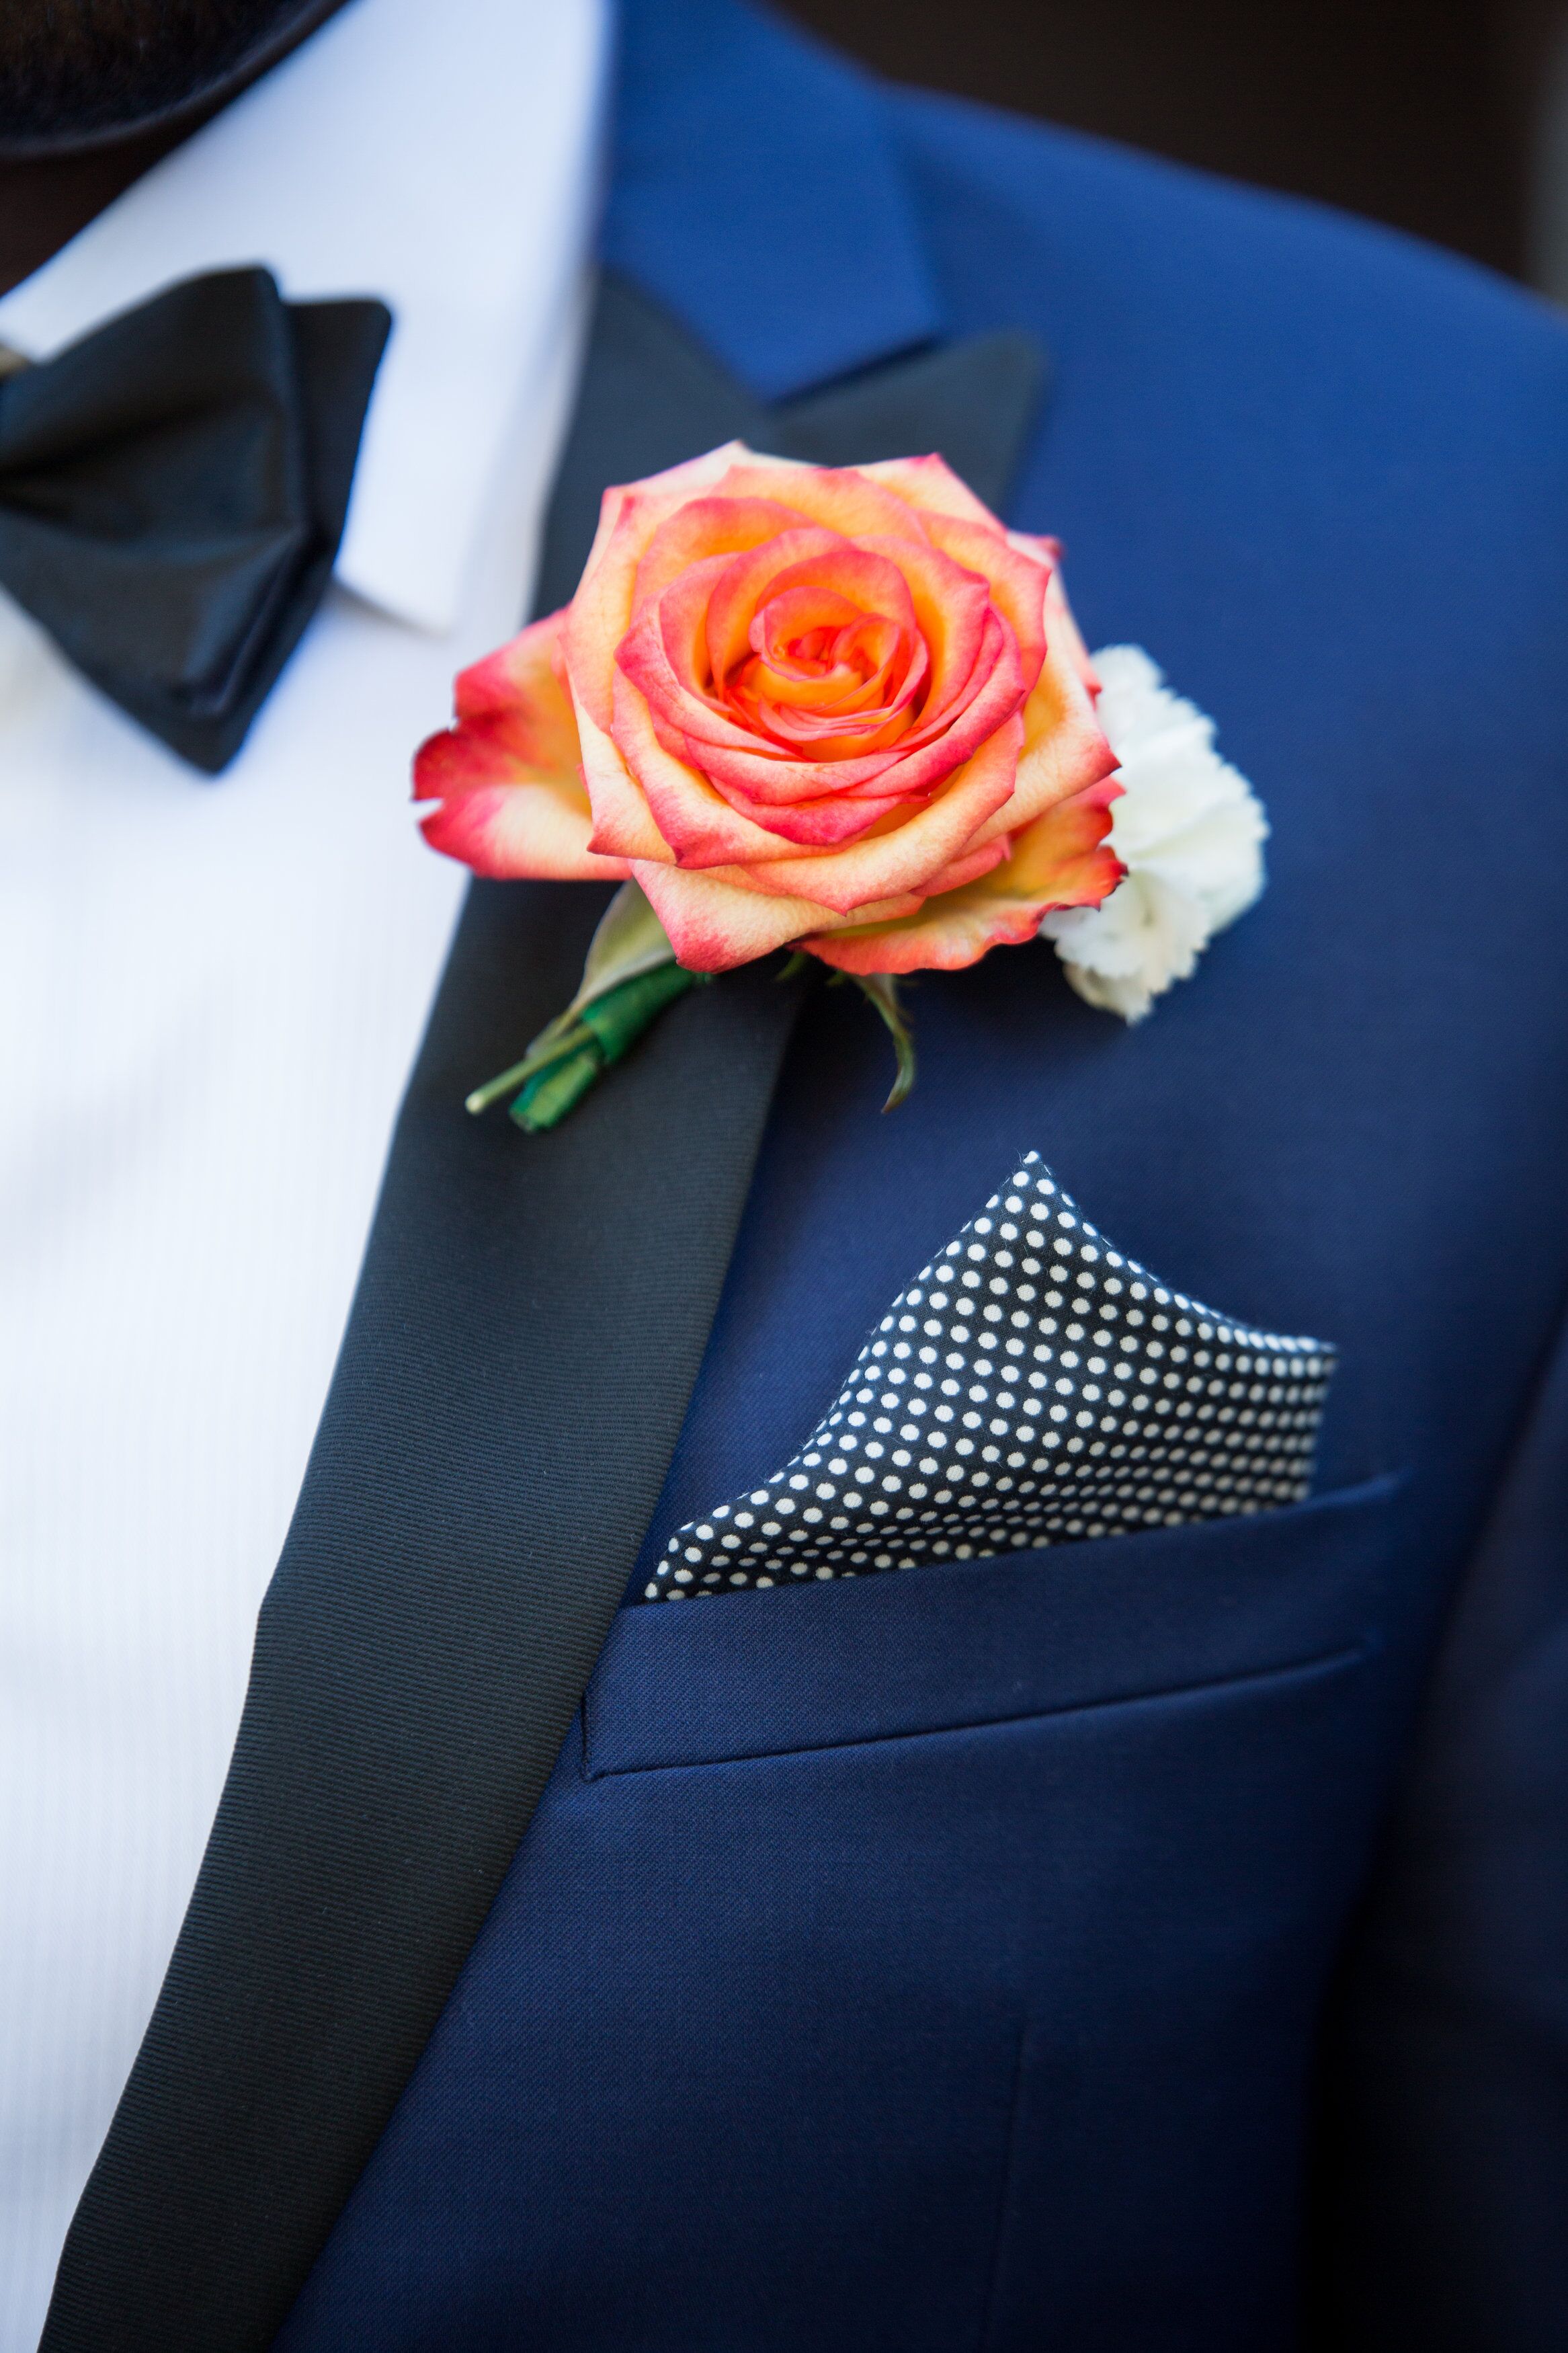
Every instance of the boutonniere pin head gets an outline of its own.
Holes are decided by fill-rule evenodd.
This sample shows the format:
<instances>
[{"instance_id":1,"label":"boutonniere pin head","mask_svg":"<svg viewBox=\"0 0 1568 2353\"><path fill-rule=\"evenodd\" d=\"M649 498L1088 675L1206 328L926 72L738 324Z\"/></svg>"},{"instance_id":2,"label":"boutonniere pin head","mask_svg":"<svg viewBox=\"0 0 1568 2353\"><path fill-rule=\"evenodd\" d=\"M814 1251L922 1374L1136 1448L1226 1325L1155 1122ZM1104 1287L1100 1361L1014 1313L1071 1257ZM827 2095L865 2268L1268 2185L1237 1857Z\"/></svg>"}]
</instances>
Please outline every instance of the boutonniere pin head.
<instances>
[{"instance_id":1,"label":"boutonniere pin head","mask_svg":"<svg viewBox=\"0 0 1568 2353\"><path fill-rule=\"evenodd\" d=\"M417 754L414 786L430 844L489 877L620 881L623 886L596 939L580 995L515 1067L469 1097L476 1110L511 1092L513 1116L529 1128L551 1125L686 986L787 948L858 982L899 1044L900 1096L914 1067L897 983L912 971L968 966L995 946L1033 940L1049 915L1102 907L1125 873L1110 837L1119 759L1095 710L1098 683L1058 578L1055 543L1007 531L936 456L830 470L757 455L735 443L644 481L610 490L576 596L457 681L455 723Z\"/></svg>"}]
</instances>

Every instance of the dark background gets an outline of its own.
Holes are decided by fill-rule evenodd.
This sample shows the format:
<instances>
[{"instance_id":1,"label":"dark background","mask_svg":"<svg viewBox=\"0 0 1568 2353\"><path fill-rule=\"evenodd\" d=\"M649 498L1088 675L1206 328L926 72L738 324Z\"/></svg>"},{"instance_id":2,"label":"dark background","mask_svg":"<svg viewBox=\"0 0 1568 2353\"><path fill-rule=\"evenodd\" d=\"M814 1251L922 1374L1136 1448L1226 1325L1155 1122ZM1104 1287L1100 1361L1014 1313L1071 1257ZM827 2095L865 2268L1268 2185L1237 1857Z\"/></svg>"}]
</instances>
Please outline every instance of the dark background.
<instances>
[{"instance_id":1,"label":"dark background","mask_svg":"<svg viewBox=\"0 0 1568 2353\"><path fill-rule=\"evenodd\" d=\"M1230 175L1314 196L1411 230L1516 276L1530 275L1541 93L1554 40L1568 23L1566 0L782 0L786 12L894 78L961 93L1129 142Z\"/></svg>"}]
</instances>

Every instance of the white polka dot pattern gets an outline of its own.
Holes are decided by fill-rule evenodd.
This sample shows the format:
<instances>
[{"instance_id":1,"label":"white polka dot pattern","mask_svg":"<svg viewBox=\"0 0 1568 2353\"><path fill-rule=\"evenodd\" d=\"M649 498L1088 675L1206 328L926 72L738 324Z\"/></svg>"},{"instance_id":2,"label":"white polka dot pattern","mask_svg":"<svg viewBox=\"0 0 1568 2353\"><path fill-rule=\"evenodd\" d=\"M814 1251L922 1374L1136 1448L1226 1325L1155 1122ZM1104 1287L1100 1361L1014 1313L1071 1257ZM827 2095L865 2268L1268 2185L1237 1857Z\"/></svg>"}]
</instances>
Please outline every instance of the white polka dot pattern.
<instances>
[{"instance_id":1,"label":"white polka dot pattern","mask_svg":"<svg viewBox=\"0 0 1568 2353\"><path fill-rule=\"evenodd\" d=\"M965 1229L900 1294L861 1354L836 1403L802 1450L766 1482L679 1529L640 1599L649 1603L900 1568L1276 1508L1305 1498L1335 1351L1322 1343L1243 1327L1172 1290L1107 1245L1031 1152Z\"/></svg>"}]
</instances>

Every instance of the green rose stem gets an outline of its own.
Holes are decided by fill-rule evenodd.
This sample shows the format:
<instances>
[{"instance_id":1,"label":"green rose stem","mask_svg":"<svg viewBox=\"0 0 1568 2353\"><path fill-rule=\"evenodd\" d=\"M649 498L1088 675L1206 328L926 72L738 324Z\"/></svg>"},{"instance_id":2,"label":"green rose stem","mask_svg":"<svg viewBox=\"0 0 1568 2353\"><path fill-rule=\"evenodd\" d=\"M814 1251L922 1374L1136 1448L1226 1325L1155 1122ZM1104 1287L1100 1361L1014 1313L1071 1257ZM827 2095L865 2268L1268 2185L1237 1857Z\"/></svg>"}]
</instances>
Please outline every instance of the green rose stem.
<instances>
[{"instance_id":1,"label":"green rose stem","mask_svg":"<svg viewBox=\"0 0 1568 2353\"><path fill-rule=\"evenodd\" d=\"M521 1079L521 1091L508 1109L512 1121L529 1132L541 1132L557 1124L607 1069L621 1059L665 1008L708 976L689 973L672 962L599 995L549 1046L540 1041L522 1064L469 1099L468 1109L477 1110Z\"/></svg>"},{"instance_id":2,"label":"green rose stem","mask_svg":"<svg viewBox=\"0 0 1568 2353\"><path fill-rule=\"evenodd\" d=\"M620 888L596 930L585 962L583 984L572 1004L535 1038L522 1060L469 1093L465 1108L477 1116L516 1089L508 1114L521 1128L536 1134L554 1127L673 1001L712 976L682 968L652 906L635 881ZM913 1044L891 975L852 976L889 1030L897 1055L897 1077L883 1110L892 1110L906 1098L916 1074ZM779 977L790 978L814 961L797 953L790 956ZM835 984L850 976L834 973Z\"/></svg>"},{"instance_id":3,"label":"green rose stem","mask_svg":"<svg viewBox=\"0 0 1568 2353\"><path fill-rule=\"evenodd\" d=\"M884 1113L899 1107L911 1091L917 1071L913 1036L900 998L898 976L889 974L853 975L836 970L831 974L829 986L839 986L852 978L889 1030L894 1044L897 1068L894 1085L882 1107ZM791 954L778 977L786 981L809 968L815 960L799 951Z\"/></svg>"},{"instance_id":4,"label":"green rose stem","mask_svg":"<svg viewBox=\"0 0 1568 2353\"><path fill-rule=\"evenodd\" d=\"M900 998L897 976L889 974L835 976L835 979L852 976L889 1031L897 1056L895 1082L882 1107L884 1113L893 1111L904 1102L913 1086L917 1070L913 1037Z\"/></svg>"},{"instance_id":5,"label":"green rose stem","mask_svg":"<svg viewBox=\"0 0 1568 2353\"><path fill-rule=\"evenodd\" d=\"M516 1089L509 1112L513 1122L531 1133L555 1126L608 1068L620 1060L664 1008L708 976L689 972L676 963L672 947L646 896L634 881L619 889L595 931L585 963L582 986L571 1005L538 1035L521 1061L474 1091L467 1099L467 1110L477 1115Z\"/></svg>"}]
</instances>

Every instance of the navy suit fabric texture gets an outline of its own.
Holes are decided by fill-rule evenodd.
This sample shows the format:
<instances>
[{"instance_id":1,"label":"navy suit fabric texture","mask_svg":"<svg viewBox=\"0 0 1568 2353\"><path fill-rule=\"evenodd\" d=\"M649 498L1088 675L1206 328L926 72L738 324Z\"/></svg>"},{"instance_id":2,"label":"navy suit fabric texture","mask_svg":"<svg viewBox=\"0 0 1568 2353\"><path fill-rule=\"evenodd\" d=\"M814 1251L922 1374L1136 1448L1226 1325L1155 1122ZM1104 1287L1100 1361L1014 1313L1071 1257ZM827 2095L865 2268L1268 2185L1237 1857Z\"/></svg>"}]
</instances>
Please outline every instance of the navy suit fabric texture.
<instances>
[{"instance_id":1,"label":"navy suit fabric texture","mask_svg":"<svg viewBox=\"0 0 1568 2353\"><path fill-rule=\"evenodd\" d=\"M605 257L770 401L943 336L1019 327L1049 348L1055 389L1009 519L1065 539L1068 585L1089 642L1139 641L1205 710L1270 810L1268 892L1133 1029L1078 1002L1045 945L919 983L920 1086L884 1120L886 1038L841 992L816 996L793 1044L696 1394L646 1547L787 1458L902 1282L977 1209L1013 1154L1037 1148L1096 1221L1166 1282L1269 1328L1318 1332L1340 1347L1312 1503L1263 1518L620 1618L550 1787L437 2030L279 2342L289 2353L572 2347L574 2353L988 2348L1548 2348L1563 2341L1563 2243L1540 2223L1566 2199L1564 1926L1544 1893L1563 1861L1565 1384L1545 1380L1568 1285L1560 1176L1568 1146L1568 333L1548 312L1479 271L1386 233L954 101L886 89L732 0L626 0Z\"/></svg>"}]
</instances>

